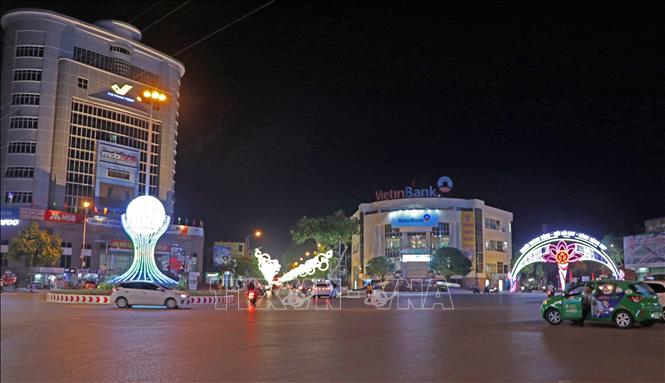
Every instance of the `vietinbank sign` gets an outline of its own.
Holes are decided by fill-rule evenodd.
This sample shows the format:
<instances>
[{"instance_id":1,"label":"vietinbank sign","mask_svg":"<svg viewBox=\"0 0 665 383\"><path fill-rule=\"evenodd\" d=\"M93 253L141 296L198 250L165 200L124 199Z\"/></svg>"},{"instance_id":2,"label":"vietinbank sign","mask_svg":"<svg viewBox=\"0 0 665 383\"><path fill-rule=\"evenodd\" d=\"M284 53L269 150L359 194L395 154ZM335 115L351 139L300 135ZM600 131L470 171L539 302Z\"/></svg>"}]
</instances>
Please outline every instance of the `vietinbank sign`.
<instances>
[{"instance_id":1,"label":"vietinbank sign","mask_svg":"<svg viewBox=\"0 0 665 383\"><path fill-rule=\"evenodd\" d=\"M432 210L425 210L416 209L412 210L402 210L390 212L389 217L391 226L396 228L405 227L430 227L437 226L439 222L439 216L438 211Z\"/></svg>"},{"instance_id":2,"label":"vietinbank sign","mask_svg":"<svg viewBox=\"0 0 665 383\"><path fill-rule=\"evenodd\" d=\"M446 176L442 176L437 181L437 187L430 186L426 188L418 188L410 186L407 186L402 189L391 189L386 191L382 190L376 190L374 193L376 201L410 198L437 198L442 197L443 193L447 193L451 191L453 186L452 180Z\"/></svg>"}]
</instances>

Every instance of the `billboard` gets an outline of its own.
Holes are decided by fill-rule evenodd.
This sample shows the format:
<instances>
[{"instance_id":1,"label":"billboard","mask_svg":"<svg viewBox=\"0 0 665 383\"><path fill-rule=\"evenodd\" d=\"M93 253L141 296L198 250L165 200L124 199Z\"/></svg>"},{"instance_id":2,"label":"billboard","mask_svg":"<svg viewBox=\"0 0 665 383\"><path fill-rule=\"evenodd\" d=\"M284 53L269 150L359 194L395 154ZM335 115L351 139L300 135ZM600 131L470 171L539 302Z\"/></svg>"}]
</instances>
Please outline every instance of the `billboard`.
<instances>
[{"instance_id":1,"label":"billboard","mask_svg":"<svg viewBox=\"0 0 665 383\"><path fill-rule=\"evenodd\" d=\"M78 224L83 223L83 215L81 214L71 213L62 211L54 210L45 210L43 218L46 221L50 221L68 223L76 223Z\"/></svg>"},{"instance_id":2,"label":"billboard","mask_svg":"<svg viewBox=\"0 0 665 383\"><path fill-rule=\"evenodd\" d=\"M97 205L112 208L124 209L128 201L138 195L138 183L140 152L136 149L129 147L111 143L98 141L96 156L96 178L95 197Z\"/></svg>"},{"instance_id":3,"label":"billboard","mask_svg":"<svg viewBox=\"0 0 665 383\"><path fill-rule=\"evenodd\" d=\"M216 266L220 266L230 259L231 255L231 248L226 246L215 244L213 248L213 264Z\"/></svg>"},{"instance_id":4,"label":"billboard","mask_svg":"<svg viewBox=\"0 0 665 383\"><path fill-rule=\"evenodd\" d=\"M461 223L462 235L461 246L463 250L467 256L472 256L475 252L476 245L475 230L475 215L474 211L461 211Z\"/></svg>"},{"instance_id":5,"label":"billboard","mask_svg":"<svg viewBox=\"0 0 665 383\"><path fill-rule=\"evenodd\" d=\"M665 231L658 233L654 233L624 237L624 256L626 267L631 268L647 267L651 268L656 267L665 267Z\"/></svg>"}]
</instances>

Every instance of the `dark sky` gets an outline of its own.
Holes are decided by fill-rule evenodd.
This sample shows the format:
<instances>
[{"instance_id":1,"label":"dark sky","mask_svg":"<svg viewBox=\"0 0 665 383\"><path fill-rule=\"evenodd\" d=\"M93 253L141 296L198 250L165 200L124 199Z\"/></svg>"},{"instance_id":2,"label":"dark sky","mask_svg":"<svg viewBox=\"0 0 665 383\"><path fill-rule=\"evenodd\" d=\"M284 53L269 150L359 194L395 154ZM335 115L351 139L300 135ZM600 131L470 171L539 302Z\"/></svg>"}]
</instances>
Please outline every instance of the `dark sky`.
<instances>
[{"instance_id":1,"label":"dark sky","mask_svg":"<svg viewBox=\"0 0 665 383\"><path fill-rule=\"evenodd\" d=\"M516 247L541 231L542 224L582 231L592 235L636 233L644 220L665 215L665 7L655 3L568 2L564 3L319 3L277 2L178 56L187 68L181 89L176 186L176 215L204 219L207 239L240 239L256 227L265 230L264 248L278 256L288 243L290 226L298 217L328 214L341 208L351 215L359 203L372 201L374 189L399 188L413 182L426 187L444 174L456 181L452 197L484 199L488 204L514 212L514 239ZM191 2L145 32L143 42L170 55L262 4L258 2ZM112 18L127 22L156 2L17 2L3 1L2 10L19 7L46 8L88 21ZM183 3L164 1L131 23L142 29Z\"/></svg>"}]
</instances>

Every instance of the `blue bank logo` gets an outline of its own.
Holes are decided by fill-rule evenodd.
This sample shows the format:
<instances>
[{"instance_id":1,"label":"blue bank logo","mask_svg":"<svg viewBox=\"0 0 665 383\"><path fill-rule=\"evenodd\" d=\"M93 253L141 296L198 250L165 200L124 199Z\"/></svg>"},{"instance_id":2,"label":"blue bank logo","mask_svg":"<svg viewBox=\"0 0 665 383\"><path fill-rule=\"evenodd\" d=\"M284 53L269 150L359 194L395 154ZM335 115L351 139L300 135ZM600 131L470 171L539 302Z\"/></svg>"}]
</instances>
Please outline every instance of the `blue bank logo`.
<instances>
[{"instance_id":1,"label":"blue bank logo","mask_svg":"<svg viewBox=\"0 0 665 383\"><path fill-rule=\"evenodd\" d=\"M437 184L438 189L443 193L447 193L451 191L453 187L453 182L451 178L447 176L443 176L438 179Z\"/></svg>"}]
</instances>

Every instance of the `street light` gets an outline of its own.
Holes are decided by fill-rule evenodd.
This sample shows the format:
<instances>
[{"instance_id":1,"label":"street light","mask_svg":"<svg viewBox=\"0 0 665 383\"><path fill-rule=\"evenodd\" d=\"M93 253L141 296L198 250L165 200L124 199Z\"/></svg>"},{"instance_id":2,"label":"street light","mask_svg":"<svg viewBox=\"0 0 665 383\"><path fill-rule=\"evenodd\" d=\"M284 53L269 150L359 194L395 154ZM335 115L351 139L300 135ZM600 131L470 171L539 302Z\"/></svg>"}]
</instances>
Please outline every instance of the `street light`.
<instances>
[{"instance_id":1,"label":"street light","mask_svg":"<svg viewBox=\"0 0 665 383\"><path fill-rule=\"evenodd\" d=\"M149 113L148 138L146 156L145 183L145 195L149 195L152 165L152 135L153 115L153 111L156 104L166 101L166 95L154 90L145 90L143 93L143 98L140 96L136 97L139 102L143 102L149 104Z\"/></svg>"},{"instance_id":2,"label":"street light","mask_svg":"<svg viewBox=\"0 0 665 383\"><path fill-rule=\"evenodd\" d=\"M249 250L250 243L250 239L252 236L256 238L260 238L262 236L262 232L260 230L256 230L253 234L250 234L245 237L244 242L244 252L245 256L246 256L250 255Z\"/></svg>"},{"instance_id":3,"label":"street light","mask_svg":"<svg viewBox=\"0 0 665 383\"><path fill-rule=\"evenodd\" d=\"M81 269L85 269L86 267L84 255L84 253L86 245L86 232L87 222L88 210L90 206L91 205L89 201L84 201L82 205L84 209L83 231L83 235L81 248L80 259Z\"/></svg>"},{"instance_id":4,"label":"street light","mask_svg":"<svg viewBox=\"0 0 665 383\"><path fill-rule=\"evenodd\" d=\"M310 256L310 252L308 250L306 253L305 251L305 256L309 257Z\"/></svg>"}]
</instances>

